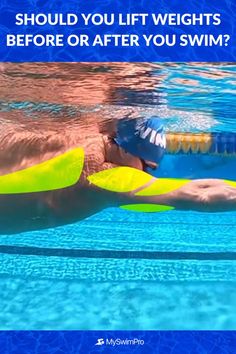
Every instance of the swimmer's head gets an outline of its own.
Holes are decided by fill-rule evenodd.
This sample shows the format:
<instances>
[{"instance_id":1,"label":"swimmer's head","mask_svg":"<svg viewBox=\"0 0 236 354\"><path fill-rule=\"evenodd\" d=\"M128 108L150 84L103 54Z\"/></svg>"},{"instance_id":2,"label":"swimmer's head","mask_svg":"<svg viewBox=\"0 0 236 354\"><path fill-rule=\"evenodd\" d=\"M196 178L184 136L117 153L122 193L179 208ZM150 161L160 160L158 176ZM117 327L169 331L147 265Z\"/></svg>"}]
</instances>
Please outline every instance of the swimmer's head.
<instances>
[{"instance_id":1,"label":"swimmer's head","mask_svg":"<svg viewBox=\"0 0 236 354\"><path fill-rule=\"evenodd\" d=\"M117 144L121 147L127 152L139 158L146 163L147 166L153 168L159 164L164 154L166 146L166 138L164 133L163 124L159 118L155 117L149 117L151 118L125 119L121 119L118 123L116 136L115 140Z\"/></svg>"}]
</instances>

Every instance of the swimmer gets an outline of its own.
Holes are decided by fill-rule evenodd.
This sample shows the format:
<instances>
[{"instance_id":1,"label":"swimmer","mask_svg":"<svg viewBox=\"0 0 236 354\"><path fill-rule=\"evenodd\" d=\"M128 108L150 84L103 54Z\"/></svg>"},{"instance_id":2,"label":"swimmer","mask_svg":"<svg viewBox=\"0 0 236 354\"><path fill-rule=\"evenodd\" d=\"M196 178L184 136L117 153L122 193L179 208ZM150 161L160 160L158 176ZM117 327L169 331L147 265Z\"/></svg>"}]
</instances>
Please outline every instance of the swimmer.
<instances>
[{"instance_id":1,"label":"swimmer","mask_svg":"<svg viewBox=\"0 0 236 354\"><path fill-rule=\"evenodd\" d=\"M136 164L136 168L146 171L151 169L155 170L158 166L164 154L166 143L165 135L163 133L163 125L159 119L155 117L147 119L143 118L130 120L122 120L118 122L116 130L113 134L116 145L111 145L110 150L110 159L113 160L115 156L122 156L124 159L125 153L129 156L129 166ZM141 197L135 196L135 190L130 195L130 203L149 203L166 205L170 205L179 210L190 210L206 212L219 212L223 211L236 210L236 189L223 181L219 179L196 179L187 183L180 188L166 194ZM154 177L148 184L148 186L158 180ZM122 165L122 157L118 164ZM135 155L137 160L135 161Z\"/></svg>"},{"instance_id":2,"label":"swimmer","mask_svg":"<svg viewBox=\"0 0 236 354\"><path fill-rule=\"evenodd\" d=\"M37 193L11 194L0 194L0 233L11 233L53 227L82 220L108 207L118 207L126 204L142 204L147 203L173 206L177 210L191 210L209 212L236 210L236 189L223 181L215 179L193 180L178 189L162 195L138 196L134 192L117 193L99 187L89 181L88 177L98 172L121 166L128 166L142 171L148 168L155 169L160 162L165 150L165 139L159 119L154 118L145 120L141 119L133 121L126 126L123 121L119 121L116 129L109 133L99 129L98 125L83 128L83 133L75 127L69 127L62 129L39 132L35 129L18 131L14 131L1 133L0 146L0 175L12 173L51 159L73 148L80 147L84 149L85 157L83 170L79 180L75 185L67 188ZM152 177L149 184L155 183L156 178Z\"/></svg>"}]
</instances>

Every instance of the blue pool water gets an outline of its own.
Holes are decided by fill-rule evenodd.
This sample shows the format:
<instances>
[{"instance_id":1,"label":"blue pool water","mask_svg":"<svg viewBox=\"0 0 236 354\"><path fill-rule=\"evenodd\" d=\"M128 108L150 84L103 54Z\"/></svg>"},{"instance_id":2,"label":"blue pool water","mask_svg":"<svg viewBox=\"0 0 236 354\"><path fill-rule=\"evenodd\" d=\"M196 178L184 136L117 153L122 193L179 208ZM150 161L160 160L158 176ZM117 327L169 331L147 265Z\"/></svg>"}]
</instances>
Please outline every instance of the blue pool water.
<instances>
[{"instance_id":1,"label":"blue pool water","mask_svg":"<svg viewBox=\"0 0 236 354\"><path fill-rule=\"evenodd\" d=\"M235 329L236 281L236 212L208 213L174 211L154 214L136 213L113 208L109 208L78 223L45 230L15 234L0 234L0 329ZM90 112L97 112L115 119L122 114L159 114L165 121L167 130L200 132L221 131L235 131L235 69L234 65L201 64L173 64L169 65L149 64L115 64L83 66L79 64L27 64L23 65L7 64L2 69L0 80L9 90L1 92L0 123L6 130L13 124L25 124L32 119L38 121L41 130L46 116L61 125L64 117L72 124L80 111L82 118ZM236 179L236 157L223 157L167 155L158 172L159 176L196 178L209 177Z\"/></svg>"}]
</instances>

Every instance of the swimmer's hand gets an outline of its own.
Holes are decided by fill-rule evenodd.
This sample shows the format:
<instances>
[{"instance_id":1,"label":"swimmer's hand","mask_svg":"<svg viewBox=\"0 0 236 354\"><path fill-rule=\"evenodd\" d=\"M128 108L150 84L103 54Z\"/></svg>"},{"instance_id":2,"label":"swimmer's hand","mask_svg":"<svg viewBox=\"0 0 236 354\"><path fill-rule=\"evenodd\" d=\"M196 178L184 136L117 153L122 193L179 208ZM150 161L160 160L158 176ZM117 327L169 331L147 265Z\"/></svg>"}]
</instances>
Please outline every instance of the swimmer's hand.
<instances>
[{"instance_id":1,"label":"swimmer's hand","mask_svg":"<svg viewBox=\"0 0 236 354\"><path fill-rule=\"evenodd\" d=\"M229 211L236 210L236 188L232 187L223 181L216 179L205 179L201 180L194 180L188 183L179 189L167 194L160 196L152 197L152 202L161 203L165 205L169 205L173 206L178 210L190 210L208 212L216 212Z\"/></svg>"}]
</instances>

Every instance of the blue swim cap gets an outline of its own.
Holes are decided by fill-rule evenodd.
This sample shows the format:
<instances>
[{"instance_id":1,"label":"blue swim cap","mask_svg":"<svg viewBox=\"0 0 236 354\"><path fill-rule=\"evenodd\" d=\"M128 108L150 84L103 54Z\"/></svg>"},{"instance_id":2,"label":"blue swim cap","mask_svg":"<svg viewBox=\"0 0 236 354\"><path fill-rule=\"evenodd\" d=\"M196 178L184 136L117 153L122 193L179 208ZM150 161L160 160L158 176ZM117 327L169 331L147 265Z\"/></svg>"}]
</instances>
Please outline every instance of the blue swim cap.
<instances>
[{"instance_id":1,"label":"blue swim cap","mask_svg":"<svg viewBox=\"0 0 236 354\"><path fill-rule=\"evenodd\" d=\"M119 120L117 128L117 134L115 139L116 143L126 151L137 157L141 159L159 163L164 154L166 146L166 139L163 128L163 123L159 118L155 117L151 117L149 118L127 119L123 119Z\"/></svg>"}]
</instances>

